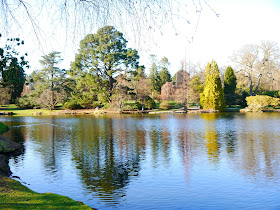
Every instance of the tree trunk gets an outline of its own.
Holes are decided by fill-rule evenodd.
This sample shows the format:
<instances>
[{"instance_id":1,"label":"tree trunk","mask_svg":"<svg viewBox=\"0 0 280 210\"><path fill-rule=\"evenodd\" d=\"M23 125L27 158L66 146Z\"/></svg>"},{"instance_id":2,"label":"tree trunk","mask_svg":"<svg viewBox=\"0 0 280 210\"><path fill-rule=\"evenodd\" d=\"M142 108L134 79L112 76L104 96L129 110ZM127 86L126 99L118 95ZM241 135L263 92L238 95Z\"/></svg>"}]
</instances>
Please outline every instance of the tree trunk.
<instances>
[{"instance_id":1,"label":"tree trunk","mask_svg":"<svg viewBox=\"0 0 280 210\"><path fill-rule=\"evenodd\" d=\"M262 75L263 74L260 74L258 80L254 93L254 95L256 95L258 90L258 86L259 87Z\"/></svg>"},{"instance_id":2,"label":"tree trunk","mask_svg":"<svg viewBox=\"0 0 280 210\"><path fill-rule=\"evenodd\" d=\"M113 78L111 75L109 78L109 103L111 103L112 102L111 97L113 94Z\"/></svg>"},{"instance_id":3,"label":"tree trunk","mask_svg":"<svg viewBox=\"0 0 280 210\"><path fill-rule=\"evenodd\" d=\"M250 83L250 96L253 96L253 85L251 80Z\"/></svg>"}]
</instances>

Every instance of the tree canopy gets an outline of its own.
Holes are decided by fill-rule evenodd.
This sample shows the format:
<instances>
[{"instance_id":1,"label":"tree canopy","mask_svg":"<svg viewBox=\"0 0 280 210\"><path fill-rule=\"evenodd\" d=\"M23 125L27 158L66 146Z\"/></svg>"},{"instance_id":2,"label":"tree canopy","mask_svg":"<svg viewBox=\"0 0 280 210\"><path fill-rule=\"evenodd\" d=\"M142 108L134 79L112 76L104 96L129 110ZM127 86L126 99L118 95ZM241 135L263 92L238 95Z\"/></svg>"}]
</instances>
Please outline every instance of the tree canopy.
<instances>
[{"instance_id":1,"label":"tree canopy","mask_svg":"<svg viewBox=\"0 0 280 210\"><path fill-rule=\"evenodd\" d=\"M7 39L8 42L5 47L1 48L0 49L0 83L3 87L4 88L9 88L9 92L11 93L11 101L14 102L16 98L20 97L25 81L25 68L29 68L28 62L25 60L25 56L27 56L27 54L20 56L18 52L15 49L16 46L24 45L24 41L23 41L18 38ZM1 33L0 36L1 38Z\"/></svg>"},{"instance_id":2,"label":"tree canopy","mask_svg":"<svg viewBox=\"0 0 280 210\"><path fill-rule=\"evenodd\" d=\"M112 98L111 98L114 93L117 83L116 77L120 76L121 74L125 74L129 73L133 70L137 69L139 63L138 61L139 57L137 51L126 46L127 42L123 36L123 34L115 29L113 26L106 26L98 30L96 34L88 34L80 43L80 47L79 51L76 55L75 60L71 65L71 69L70 71L71 75L77 78L85 77L87 75L91 75L93 80L98 84L98 90L102 90L109 103L112 102Z\"/></svg>"}]
</instances>

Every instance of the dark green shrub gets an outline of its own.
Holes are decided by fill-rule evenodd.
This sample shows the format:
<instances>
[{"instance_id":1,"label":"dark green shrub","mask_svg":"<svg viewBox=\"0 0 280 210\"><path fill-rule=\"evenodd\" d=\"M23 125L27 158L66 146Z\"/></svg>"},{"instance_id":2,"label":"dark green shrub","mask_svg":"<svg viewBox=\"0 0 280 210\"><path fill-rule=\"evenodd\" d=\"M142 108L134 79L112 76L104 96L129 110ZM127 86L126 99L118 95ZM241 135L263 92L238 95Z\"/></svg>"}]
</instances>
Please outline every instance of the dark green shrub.
<instances>
[{"instance_id":1,"label":"dark green shrub","mask_svg":"<svg viewBox=\"0 0 280 210\"><path fill-rule=\"evenodd\" d=\"M280 96L280 91L270 91L266 90L268 91L263 91L258 95L265 95L273 97L275 97L279 98Z\"/></svg>"},{"instance_id":2,"label":"dark green shrub","mask_svg":"<svg viewBox=\"0 0 280 210\"><path fill-rule=\"evenodd\" d=\"M141 105L138 101L137 103L128 103L124 104L123 109L124 110L140 110L141 109Z\"/></svg>"},{"instance_id":3,"label":"dark green shrub","mask_svg":"<svg viewBox=\"0 0 280 210\"><path fill-rule=\"evenodd\" d=\"M245 107L247 106L246 96L247 98L249 95L247 91L243 90L238 90L237 92L236 99L235 103L239 105L244 108Z\"/></svg>"},{"instance_id":4,"label":"dark green shrub","mask_svg":"<svg viewBox=\"0 0 280 210\"><path fill-rule=\"evenodd\" d=\"M144 108L147 109L151 110L152 109L156 108L156 104L154 100L150 97L149 96L145 96L145 101Z\"/></svg>"},{"instance_id":5,"label":"dark green shrub","mask_svg":"<svg viewBox=\"0 0 280 210\"><path fill-rule=\"evenodd\" d=\"M81 109L82 108L80 104L79 104L74 100L72 101L68 101L64 103L63 108L66 109L74 110L77 109Z\"/></svg>"}]
</instances>

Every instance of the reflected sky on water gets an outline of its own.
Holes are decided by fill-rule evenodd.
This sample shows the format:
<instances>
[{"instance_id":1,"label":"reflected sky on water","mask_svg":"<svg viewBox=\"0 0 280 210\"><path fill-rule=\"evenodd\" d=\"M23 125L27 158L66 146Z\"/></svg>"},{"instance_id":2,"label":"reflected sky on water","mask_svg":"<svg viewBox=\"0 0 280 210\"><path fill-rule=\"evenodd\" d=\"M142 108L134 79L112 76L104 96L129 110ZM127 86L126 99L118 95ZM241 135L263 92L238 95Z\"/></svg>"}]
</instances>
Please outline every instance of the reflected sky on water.
<instances>
[{"instance_id":1,"label":"reflected sky on water","mask_svg":"<svg viewBox=\"0 0 280 210\"><path fill-rule=\"evenodd\" d=\"M280 209L280 180L280 114L276 113L227 113L223 114L189 114L167 115L124 115L27 117L0 117L1 121L10 126L10 131L4 135L17 142L24 142L25 150L23 154L10 160L10 166L14 176L19 176L28 187L37 192L51 192L65 195L99 209L235 209L243 208L254 209Z\"/></svg>"}]
</instances>

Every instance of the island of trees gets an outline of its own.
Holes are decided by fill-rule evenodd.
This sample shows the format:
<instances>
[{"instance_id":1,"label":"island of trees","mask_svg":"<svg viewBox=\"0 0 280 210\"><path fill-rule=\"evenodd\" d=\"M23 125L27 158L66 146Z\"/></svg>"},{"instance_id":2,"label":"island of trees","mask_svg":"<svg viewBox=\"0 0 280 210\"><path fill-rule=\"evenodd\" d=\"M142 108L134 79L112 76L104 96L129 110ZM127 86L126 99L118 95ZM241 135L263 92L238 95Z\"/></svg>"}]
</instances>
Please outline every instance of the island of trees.
<instances>
[{"instance_id":1,"label":"island of trees","mask_svg":"<svg viewBox=\"0 0 280 210\"><path fill-rule=\"evenodd\" d=\"M146 67L140 64L138 51L127 47L127 41L124 37L123 33L117 30L112 25L101 28L94 34L88 34L81 40L79 49L69 69L62 69L58 67L62 60L61 53L55 51L43 56L40 61L42 68L26 75L25 71L29 66L25 55L20 55L16 49L25 42L17 38L9 39L7 45L0 49L0 105L15 103L19 108L46 108L50 110L57 109L58 105L61 109L106 109L120 111L140 111L151 110L155 108L164 110L174 108L189 109L193 107L211 110L223 111L227 108L246 107L251 110L256 111L275 108L279 105L280 94L279 90L280 78L280 51L277 43L270 41L263 41L258 45L245 45L238 51L234 52L231 58L234 64L234 68L230 66L220 68L215 60L209 62L206 67L189 63L182 61L181 68L172 76L169 71L170 65L168 58L164 57L159 59L154 55L150 55L150 65ZM144 73L147 67L149 74Z\"/></svg>"}]
</instances>

